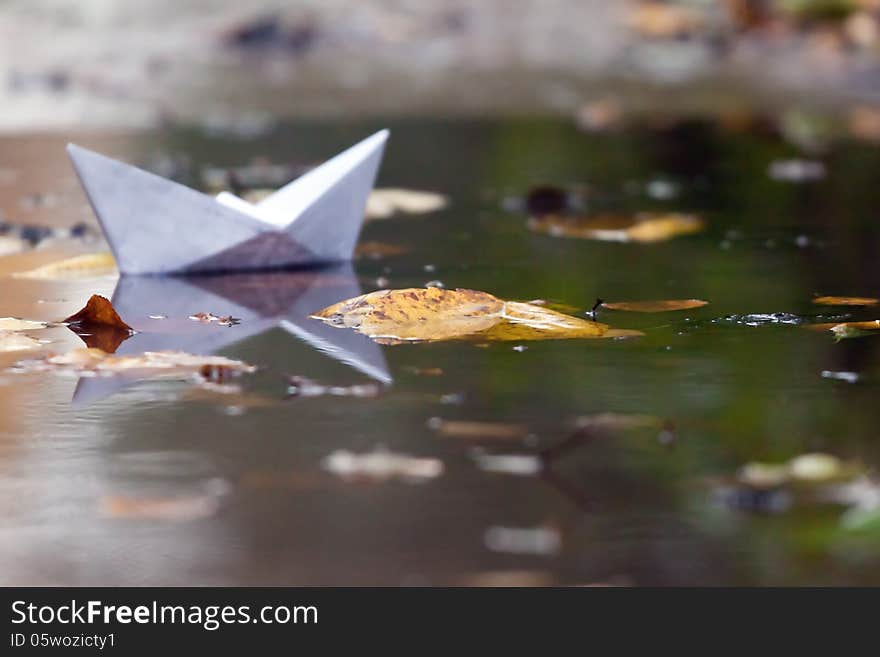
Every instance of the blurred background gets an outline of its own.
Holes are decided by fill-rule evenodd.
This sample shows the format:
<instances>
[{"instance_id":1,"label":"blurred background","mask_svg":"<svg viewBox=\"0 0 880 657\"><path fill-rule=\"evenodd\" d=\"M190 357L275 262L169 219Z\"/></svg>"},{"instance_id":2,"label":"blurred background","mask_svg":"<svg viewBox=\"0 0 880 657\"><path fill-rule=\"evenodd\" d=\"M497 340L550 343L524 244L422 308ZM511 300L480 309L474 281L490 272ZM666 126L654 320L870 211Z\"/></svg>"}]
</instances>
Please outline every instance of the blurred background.
<instances>
[{"instance_id":1,"label":"blurred background","mask_svg":"<svg viewBox=\"0 0 880 657\"><path fill-rule=\"evenodd\" d=\"M451 0L370 0L233 1L1 0L0 15L0 130L78 127L154 127L166 121L262 121L305 116L398 115L573 114L598 93L613 93L617 102L638 107L711 110L749 103L785 105L807 98L824 106L875 100L880 62L879 0ZM587 120L603 121L614 107L586 108Z\"/></svg>"}]
</instances>

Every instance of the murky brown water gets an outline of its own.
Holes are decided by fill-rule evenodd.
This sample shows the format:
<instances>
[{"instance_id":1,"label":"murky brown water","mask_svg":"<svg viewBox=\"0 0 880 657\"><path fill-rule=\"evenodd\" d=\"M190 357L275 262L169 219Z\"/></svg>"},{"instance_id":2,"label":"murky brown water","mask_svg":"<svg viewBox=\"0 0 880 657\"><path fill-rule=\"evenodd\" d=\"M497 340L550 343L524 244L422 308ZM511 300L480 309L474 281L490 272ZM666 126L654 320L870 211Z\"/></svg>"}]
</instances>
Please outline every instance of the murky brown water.
<instances>
[{"instance_id":1,"label":"murky brown water","mask_svg":"<svg viewBox=\"0 0 880 657\"><path fill-rule=\"evenodd\" d=\"M0 581L4 584L453 584L457 583L814 584L880 584L878 521L854 529L843 522L845 506L764 494L720 495L718 486L749 461L782 461L806 452L824 451L873 471L880 463L876 394L880 341L875 337L841 340L772 318L726 316L786 312L803 322L821 321L813 294L877 295L878 148L842 142L823 155L829 177L803 186L771 180L766 172L771 161L798 153L767 132L728 132L706 123L684 123L589 136L555 120L498 122L395 122L380 184L444 192L452 203L440 213L370 222L362 239L405 246L407 253L356 262L353 273L296 273L207 282L153 280L127 286L114 278L60 282L13 279L9 274L100 247L67 239L0 260L0 315L55 321L72 314L94 293L112 296L125 320L144 331L122 345L132 353L156 348L210 351L259 365L258 373L240 379L246 393L231 398L176 381L87 380L50 373L0 374ZM354 333L314 325L304 315L341 298L376 288L379 276L391 287L421 286L429 281L484 290L508 299L542 298L588 310L596 300L702 298L712 302L703 308L659 315L607 312L599 318L647 335L630 341L553 341L480 347L464 342L381 347ZM256 155L299 165L320 160L371 131L378 124L296 124L247 141L177 127L158 134L78 138L82 144L155 168L197 186L204 166L242 165ZM571 240L530 233L522 214L503 209L503 199L542 183L589 184L601 203L622 210L699 211L709 223L705 233L647 246ZM0 207L8 220L68 226L92 218L63 154L63 138L0 140ZM349 482L322 469L322 459L337 450L365 453L381 445L397 453L443 460L444 474L424 482ZM614 430L582 442L566 443L575 417L605 412L656 416L667 426ZM287 373L338 386L391 378L379 398L327 396L285 399ZM524 424L527 438L444 437L428 424L434 418ZM552 449L540 475L487 472L485 454L532 455ZM180 318L199 310L243 318L235 327L193 327ZM82 345L78 337L62 326L40 332L58 353ZM650 198L645 185L661 180L680 190L674 199ZM821 371L857 372L855 384L822 377ZM168 314L172 329L150 330L150 314ZM0 354L3 369L30 354ZM843 310L856 318L875 318L870 310Z\"/></svg>"}]
</instances>

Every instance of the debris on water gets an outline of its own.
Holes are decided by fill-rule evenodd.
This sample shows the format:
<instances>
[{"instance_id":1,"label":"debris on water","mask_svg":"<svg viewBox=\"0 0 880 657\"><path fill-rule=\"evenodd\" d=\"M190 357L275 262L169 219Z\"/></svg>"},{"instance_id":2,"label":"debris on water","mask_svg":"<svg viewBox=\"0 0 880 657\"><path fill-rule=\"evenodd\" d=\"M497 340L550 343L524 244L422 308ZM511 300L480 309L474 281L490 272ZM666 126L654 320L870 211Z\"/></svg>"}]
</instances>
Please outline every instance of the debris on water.
<instances>
[{"instance_id":1,"label":"debris on water","mask_svg":"<svg viewBox=\"0 0 880 657\"><path fill-rule=\"evenodd\" d=\"M524 345L516 345L511 349L514 351L518 352L522 352L527 351L528 347Z\"/></svg>"},{"instance_id":2,"label":"debris on water","mask_svg":"<svg viewBox=\"0 0 880 657\"><path fill-rule=\"evenodd\" d=\"M824 164L818 161L794 159L788 160L780 160L772 162L768 168L768 175L774 180L797 183L817 181L823 179L826 174L826 169Z\"/></svg>"},{"instance_id":3,"label":"debris on water","mask_svg":"<svg viewBox=\"0 0 880 657\"><path fill-rule=\"evenodd\" d=\"M837 371L823 370L821 373L822 378L844 381L848 383L857 383L860 377L858 373L849 371Z\"/></svg>"},{"instance_id":4,"label":"debris on water","mask_svg":"<svg viewBox=\"0 0 880 657\"><path fill-rule=\"evenodd\" d=\"M0 352L27 351L42 348L46 343L40 340L16 332L0 330Z\"/></svg>"},{"instance_id":5,"label":"debris on water","mask_svg":"<svg viewBox=\"0 0 880 657\"><path fill-rule=\"evenodd\" d=\"M878 335L878 330L880 330L880 320L870 320L866 321L844 322L830 322L810 324L805 327L815 331L830 331L834 336L835 340L861 337L871 335Z\"/></svg>"},{"instance_id":6,"label":"debris on water","mask_svg":"<svg viewBox=\"0 0 880 657\"><path fill-rule=\"evenodd\" d=\"M147 352L131 356L114 356L99 349L88 348L73 350L64 354L52 355L39 359L20 361L9 370L15 373L26 373L52 371L73 373L79 376L110 376L121 373L143 374L147 376L170 378L191 378L196 375L202 382L207 377L216 378L211 373L221 371L229 376L257 371L255 367L244 362L218 356L204 356L175 351Z\"/></svg>"},{"instance_id":7,"label":"debris on water","mask_svg":"<svg viewBox=\"0 0 880 657\"><path fill-rule=\"evenodd\" d=\"M810 453L798 456L791 460L788 465L790 475L793 479L811 482L822 482L838 478L845 475L847 469L840 459L832 455L821 453Z\"/></svg>"},{"instance_id":8,"label":"debris on water","mask_svg":"<svg viewBox=\"0 0 880 657\"><path fill-rule=\"evenodd\" d=\"M109 495L100 499L98 506L100 513L106 517L119 520L146 520L180 522L192 521L213 516L220 510L222 500L228 493L231 487L227 481L217 478L204 483L204 490L189 495L166 496Z\"/></svg>"},{"instance_id":9,"label":"debris on water","mask_svg":"<svg viewBox=\"0 0 880 657\"><path fill-rule=\"evenodd\" d=\"M47 322L10 317L0 317L0 331L21 331L45 329L51 325Z\"/></svg>"},{"instance_id":10,"label":"debris on water","mask_svg":"<svg viewBox=\"0 0 880 657\"><path fill-rule=\"evenodd\" d=\"M444 473L444 463L437 458L414 457L389 451L380 445L372 451L360 454L346 450L336 450L322 460L322 467L329 472L345 479L381 482L397 479L409 482L420 483L436 478Z\"/></svg>"},{"instance_id":11,"label":"debris on water","mask_svg":"<svg viewBox=\"0 0 880 657\"><path fill-rule=\"evenodd\" d=\"M806 453L794 457L783 463L767 463L755 462L746 464L738 470L735 484L724 484L716 489L716 495L727 504L747 511L766 512L779 512L787 510L796 502L814 504L818 501L833 500L844 503L841 491L846 491L852 482L865 478L865 469L856 462L846 462L833 455L824 453Z\"/></svg>"},{"instance_id":12,"label":"debris on water","mask_svg":"<svg viewBox=\"0 0 880 657\"><path fill-rule=\"evenodd\" d=\"M439 367L408 367L407 370L416 375L423 376L441 376L444 374L444 370Z\"/></svg>"},{"instance_id":13,"label":"debris on water","mask_svg":"<svg viewBox=\"0 0 880 657\"><path fill-rule=\"evenodd\" d=\"M603 302L600 306L606 309L624 311L650 313L684 310L698 308L706 305L710 302L696 299L679 299L676 300L634 301L612 302Z\"/></svg>"},{"instance_id":14,"label":"debris on water","mask_svg":"<svg viewBox=\"0 0 880 657\"><path fill-rule=\"evenodd\" d=\"M787 464L773 464L755 462L747 464L740 469L737 474L737 479L742 483L758 489L774 488L785 484L789 479L789 469Z\"/></svg>"},{"instance_id":15,"label":"debris on water","mask_svg":"<svg viewBox=\"0 0 880 657\"><path fill-rule=\"evenodd\" d=\"M441 395L439 402L444 405L460 405L464 403L465 399L464 393L448 393Z\"/></svg>"},{"instance_id":16,"label":"debris on water","mask_svg":"<svg viewBox=\"0 0 880 657\"><path fill-rule=\"evenodd\" d=\"M542 556L553 556L559 553L562 547L562 538L558 529L554 527L517 527L491 526L484 532L484 543L487 548L494 552L514 554L528 554Z\"/></svg>"},{"instance_id":17,"label":"debris on water","mask_svg":"<svg viewBox=\"0 0 880 657\"><path fill-rule=\"evenodd\" d=\"M482 450L474 450L471 455L479 468L486 472L524 476L535 476L542 472L544 465L538 456L526 454L489 454Z\"/></svg>"},{"instance_id":18,"label":"debris on water","mask_svg":"<svg viewBox=\"0 0 880 657\"><path fill-rule=\"evenodd\" d=\"M655 243L664 241L677 237L701 232L704 228L704 221L694 214L674 213L659 214L653 213L639 213L633 216L623 215L588 215L584 217L560 215L546 215L529 219L526 226L533 232L558 237L615 242Z\"/></svg>"},{"instance_id":19,"label":"debris on water","mask_svg":"<svg viewBox=\"0 0 880 657\"><path fill-rule=\"evenodd\" d=\"M240 324L241 320L230 316L219 316L209 312L201 312L189 316L188 319L204 323L215 323L221 326L231 327Z\"/></svg>"},{"instance_id":20,"label":"debris on water","mask_svg":"<svg viewBox=\"0 0 880 657\"><path fill-rule=\"evenodd\" d=\"M849 297L827 296L821 296L813 299L813 303L819 305L846 306L868 306L880 303L880 299L869 297Z\"/></svg>"},{"instance_id":21,"label":"debris on water","mask_svg":"<svg viewBox=\"0 0 880 657\"><path fill-rule=\"evenodd\" d=\"M355 255L358 258L368 258L374 260L378 260L407 253L410 250L405 247L398 245L383 242L370 241L360 243L356 246Z\"/></svg>"},{"instance_id":22,"label":"debris on water","mask_svg":"<svg viewBox=\"0 0 880 657\"><path fill-rule=\"evenodd\" d=\"M799 325L808 321L809 319L792 313L784 312L770 313L732 314L710 320L712 324L723 324L753 326L758 326L778 324L793 325Z\"/></svg>"},{"instance_id":23,"label":"debris on water","mask_svg":"<svg viewBox=\"0 0 880 657\"><path fill-rule=\"evenodd\" d=\"M664 421L659 417L645 414L629 414L609 412L580 416L574 419L573 424L576 429L615 430L626 430L642 428L659 428L664 425Z\"/></svg>"},{"instance_id":24,"label":"debris on water","mask_svg":"<svg viewBox=\"0 0 880 657\"><path fill-rule=\"evenodd\" d=\"M440 436L461 439L515 440L522 440L529 436L529 430L525 425L513 423L477 421L448 420L438 417L432 417L427 420L426 426Z\"/></svg>"},{"instance_id":25,"label":"debris on water","mask_svg":"<svg viewBox=\"0 0 880 657\"><path fill-rule=\"evenodd\" d=\"M399 214L417 215L435 212L444 208L448 205L448 199L445 195L433 192L395 188L376 188L369 194L366 210L366 216L368 220L387 219Z\"/></svg>"},{"instance_id":26,"label":"debris on water","mask_svg":"<svg viewBox=\"0 0 880 657\"><path fill-rule=\"evenodd\" d=\"M660 178L649 181L646 185L645 190L646 194L650 197L657 200L670 200L676 198L679 194L679 189L678 185L668 180Z\"/></svg>"},{"instance_id":27,"label":"debris on water","mask_svg":"<svg viewBox=\"0 0 880 657\"><path fill-rule=\"evenodd\" d=\"M384 390L381 384L372 382L347 386L332 386L324 385L302 376L287 376L288 385L287 390L288 397L305 398L317 397L326 395L343 397L372 398L379 397Z\"/></svg>"},{"instance_id":28,"label":"debris on water","mask_svg":"<svg viewBox=\"0 0 880 657\"><path fill-rule=\"evenodd\" d=\"M164 314L154 314L148 316L149 319L158 320L164 320L168 318L168 316Z\"/></svg>"}]
</instances>

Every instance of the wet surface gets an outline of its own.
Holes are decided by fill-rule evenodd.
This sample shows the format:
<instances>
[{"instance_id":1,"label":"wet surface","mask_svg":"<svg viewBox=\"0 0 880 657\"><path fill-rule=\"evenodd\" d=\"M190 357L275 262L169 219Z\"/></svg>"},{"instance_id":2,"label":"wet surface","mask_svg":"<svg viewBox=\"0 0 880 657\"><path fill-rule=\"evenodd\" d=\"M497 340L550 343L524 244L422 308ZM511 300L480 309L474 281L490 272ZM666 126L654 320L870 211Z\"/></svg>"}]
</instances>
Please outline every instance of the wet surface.
<instances>
[{"instance_id":1,"label":"wet surface","mask_svg":"<svg viewBox=\"0 0 880 657\"><path fill-rule=\"evenodd\" d=\"M741 466L751 461L782 462L807 452L827 452L872 471L880 464L876 394L880 340L871 336L840 340L802 324L877 318L876 309L816 306L814 295L876 296L880 149L841 140L817 156L827 168L825 178L799 182L770 178L771 163L805 156L770 133L687 121L588 135L557 121L394 122L379 185L442 191L451 203L438 212L368 222L360 241L398 246L358 260L351 275L308 272L254 275L242 279L150 281L130 289L113 277L61 281L16 279L10 275L74 254L101 251L101 243L78 238L46 239L34 249L0 258L0 315L55 321L75 313L93 293L112 297L124 320L142 332L121 343L120 352L157 348L217 353L261 368L236 380L235 392L180 381L88 379L103 390L76 400L83 381L51 372L0 374L0 577L3 584L456 584L463 583L808 584L880 584L880 533L842 523L845 504L789 501L784 491L723 488ZM581 316L602 300L705 299L704 307L655 315L598 309L597 320L646 333L642 339L478 344L466 341L387 346L304 316L361 291L423 286L428 282L484 290L504 299L545 299ZM205 189L204 170L246 164L258 156L296 168L320 161L383 123L284 125L259 138L237 139L188 128L110 137L83 136L78 142ZM67 227L93 220L63 154L64 139L16 137L0 141L0 206L6 221ZM547 183L579 190L589 211L698 213L707 223L704 232L650 244L591 241L530 232L517 200L533 186ZM339 473L379 447L419 460L376 465L425 476L349 477ZM83 345L65 326L27 334L52 341L44 350L61 353ZM608 413L655 418L656 422L603 422L585 432L577 418ZM327 388L320 395L290 394L290 375ZM194 311L242 319L229 327L187 320ZM384 379L378 395L333 394ZM340 295L295 307L314 286ZM0 353L3 370L32 353ZM486 429L449 421L508 424Z\"/></svg>"}]
</instances>

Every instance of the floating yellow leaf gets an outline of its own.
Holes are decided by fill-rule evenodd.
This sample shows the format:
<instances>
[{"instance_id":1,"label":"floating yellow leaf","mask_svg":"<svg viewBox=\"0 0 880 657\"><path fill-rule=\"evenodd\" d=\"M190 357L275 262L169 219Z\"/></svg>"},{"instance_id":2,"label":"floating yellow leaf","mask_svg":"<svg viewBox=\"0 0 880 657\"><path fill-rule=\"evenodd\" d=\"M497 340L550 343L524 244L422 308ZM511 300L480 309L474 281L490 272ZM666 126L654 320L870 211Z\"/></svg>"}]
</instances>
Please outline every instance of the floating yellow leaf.
<instances>
[{"instance_id":1,"label":"floating yellow leaf","mask_svg":"<svg viewBox=\"0 0 880 657\"><path fill-rule=\"evenodd\" d=\"M582 217L570 217L559 215L548 215L529 218L528 227L532 231L553 236L604 241L650 243L668 240L681 235L693 234L702 230L704 226L702 219L695 215L678 213L660 214L641 213L632 217L619 215L605 215Z\"/></svg>"},{"instance_id":2,"label":"floating yellow leaf","mask_svg":"<svg viewBox=\"0 0 880 657\"><path fill-rule=\"evenodd\" d=\"M519 302L505 302L501 315L501 320L480 334L481 338L496 341L589 338L604 337L611 327L601 323L585 320L558 312L550 309Z\"/></svg>"},{"instance_id":3,"label":"floating yellow leaf","mask_svg":"<svg viewBox=\"0 0 880 657\"><path fill-rule=\"evenodd\" d=\"M616 337L638 333L614 331L607 325L578 318L526 303L505 301L485 292L464 289L448 290L440 288L410 288L398 290L381 290L343 301L314 313L311 317L337 327L354 329L370 337L392 343L402 341L432 341L471 337L492 341Z\"/></svg>"},{"instance_id":4,"label":"floating yellow leaf","mask_svg":"<svg viewBox=\"0 0 880 657\"><path fill-rule=\"evenodd\" d=\"M867 297L847 297L823 296L812 299L814 304L823 305L865 306L873 305L880 303L880 299Z\"/></svg>"},{"instance_id":5,"label":"floating yellow leaf","mask_svg":"<svg viewBox=\"0 0 880 657\"><path fill-rule=\"evenodd\" d=\"M43 329L47 327L49 323L38 321L21 319L10 317L0 318L0 331L19 331Z\"/></svg>"},{"instance_id":6,"label":"floating yellow leaf","mask_svg":"<svg viewBox=\"0 0 880 657\"><path fill-rule=\"evenodd\" d=\"M27 350L37 349L43 346L42 342L28 336L13 332L4 331L0 331L0 352L24 351Z\"/></svg>"},{"instance_id":7,"label":"floating yellow leaf","mask_svg":"<svg viewBox=\"0 0 880 657\"><path fill-rule=\"evenodd\" d=\"M98 278L115 275L116 271L115 260L110 252L81 255L45 265L28 271L16 273L12 276L19 278L59 280L68 280Z\"/></svg>"},{"instance_id":8,"label":"floating yellow leaf","mask_svg":"<svg viewBox=\"0 0 880 657\"><path fill-rule=\"evenodd\" d=\"M366 213L368 219L386 219L397 213L414 214L421 214L436 211L445 207L447 203L447 199L444 195L431 192L392 188L374 189L368 199Z\"/></svg>"},{"instance_id":9,"label":"floating yellow leaf","mask_svg":"<svg viewBox=\"0 0 880 657\"><path fill-rule=\"evenodd\" d=\"M692 309L708 305L707 301L695 299L683 299L681 300L665 300L621 302L603 303L601 306L607 309L637 312L650 313L671 311Z\"/></svg>"}]
</instances>

